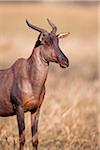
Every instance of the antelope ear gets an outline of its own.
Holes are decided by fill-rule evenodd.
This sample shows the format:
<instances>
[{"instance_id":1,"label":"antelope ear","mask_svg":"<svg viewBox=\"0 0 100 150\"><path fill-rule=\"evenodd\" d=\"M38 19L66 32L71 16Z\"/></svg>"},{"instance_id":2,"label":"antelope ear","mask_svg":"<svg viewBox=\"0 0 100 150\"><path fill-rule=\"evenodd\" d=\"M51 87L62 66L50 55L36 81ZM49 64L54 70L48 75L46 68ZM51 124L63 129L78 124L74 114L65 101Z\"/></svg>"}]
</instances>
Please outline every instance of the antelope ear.
<instances>
[{"instance_id":1,"label":"antelope ear","mask_svg":"<svg viewBox=\"0 0 100 150\"><path fill-rule=\"evenodd\" d=\"M69 32L65 33L61 33L56 36L60 39L66 37L71 33Z\"/></svg>"}]
</instances>

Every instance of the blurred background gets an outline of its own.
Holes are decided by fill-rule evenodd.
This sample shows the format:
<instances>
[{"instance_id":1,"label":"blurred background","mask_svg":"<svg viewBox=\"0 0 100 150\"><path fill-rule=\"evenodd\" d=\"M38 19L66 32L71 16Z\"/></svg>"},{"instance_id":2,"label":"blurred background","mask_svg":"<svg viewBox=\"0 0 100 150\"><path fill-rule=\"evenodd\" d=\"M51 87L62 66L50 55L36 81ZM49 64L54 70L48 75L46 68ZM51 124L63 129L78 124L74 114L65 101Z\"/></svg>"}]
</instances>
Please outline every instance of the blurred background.
<instances>
[{"instance_id":1,"label":"blurred background","mask_svg":"<svg viewBox=\"0 0 100 150\"><path fill-rule=\"evenodd\" d=\"M98 21L100 13L99 10L99 2L93 1L66 1L64 0L60 1L54 0L21 1L7 1L0 1L0 68L4 69L8 68L20 57L28 58L31 53L39 33L35 31L28 28L25 22L26 18L35 25L41 27L50 31L51 29L46 20L48 17L58 28L58 32L70 32L71 34L66 38L60 40L60 46L63 51L67 56L69 58L70 64L69 68L65 69L61 69L58 64L51 64L50 67L48 77L46 84L46 94L45 99L41 108L41 112L39 126L39 138L40 142L39 146L41 150L84 150L82 149L91 150L100 150L100 110L99 93L98 70L98 45L99 21ZM0 150L7 150L18 149L18 135L16 117L9 117L7 118L0 118ZM25 150L31 150L32 148L31 144L30 127L30 115L28 112L26 115L26 141Z\"/></svg>"}]
</instances>

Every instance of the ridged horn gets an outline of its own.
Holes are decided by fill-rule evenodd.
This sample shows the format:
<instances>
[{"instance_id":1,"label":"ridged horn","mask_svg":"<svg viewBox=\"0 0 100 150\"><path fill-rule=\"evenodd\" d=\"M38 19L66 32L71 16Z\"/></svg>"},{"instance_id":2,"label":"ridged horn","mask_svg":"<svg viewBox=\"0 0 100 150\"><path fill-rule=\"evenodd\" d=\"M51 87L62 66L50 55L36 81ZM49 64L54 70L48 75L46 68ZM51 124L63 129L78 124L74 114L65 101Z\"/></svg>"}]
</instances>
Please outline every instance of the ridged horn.
<instances>
[{"instance_id":1,"label":"ridged horn","mask_svg":"<svg viewBox=\"0 0 100 150\"><path fill-rule=\"evenodd\" d=\"M46 34L49 33L47 31L41 28L34 25L30 23L29 22L26 18L26 22L29 27L39 32Z\"/></svg>"},{"instance_id":2,"label":"ridged horn","mask_svg":"<svg viewBox=\"0 0 100 150\"><path fill-rule=\"evenodd\" d=\"M47 17L47 20L49 24L52 28L51 34L52 33L56 33L57 32L57 28Z\"/></svg>"}]
</instances>

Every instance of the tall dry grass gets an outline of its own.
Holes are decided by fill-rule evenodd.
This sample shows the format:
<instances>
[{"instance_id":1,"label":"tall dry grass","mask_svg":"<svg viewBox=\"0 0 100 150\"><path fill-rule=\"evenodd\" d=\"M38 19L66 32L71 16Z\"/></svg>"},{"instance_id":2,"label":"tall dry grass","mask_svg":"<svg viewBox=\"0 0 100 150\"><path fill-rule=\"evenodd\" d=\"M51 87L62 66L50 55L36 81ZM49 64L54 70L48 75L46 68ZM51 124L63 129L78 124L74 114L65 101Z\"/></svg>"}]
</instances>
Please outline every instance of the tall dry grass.
<instances>
[{"instance_id":1,"label":"tall dry grass","mask_svg":"<svg viewBox=\"0 0 100 150\"><path fill-rule=\"evenodd\" d=\"M67 69L62 69L56 64L51 64L46 85L46 94L44 102L42 106L41 111L39 125L39 138L40 140L39 149L42 150L100 150L100 112L99 91L98 66L97 37L97 17L98 5L91 5L57 4L37 4L33 5L29 4L20 5L16 4L12 4L6 5L2 4L0 7L0 64L1 68L6 68L10 66L18 57L28 57L30 54L35 42L37 35L37 33L29 29L25 24L25 19L29 18L33 23L50 30L49 26L47 26L46 18L48 17L56 23L58 27L58 32L65 31L70 31L71 35L67 38L60 41L60 46L65 53L68 57L70 61L70 67ZM18 134L16 118L14 115L14 117L0 118L0 150L7 150L18 149ZM30 123L30 113L25 114L26 128L26 139L25 150L31 150L32 148L31 142Z\"/></svg>"}]
</instances>

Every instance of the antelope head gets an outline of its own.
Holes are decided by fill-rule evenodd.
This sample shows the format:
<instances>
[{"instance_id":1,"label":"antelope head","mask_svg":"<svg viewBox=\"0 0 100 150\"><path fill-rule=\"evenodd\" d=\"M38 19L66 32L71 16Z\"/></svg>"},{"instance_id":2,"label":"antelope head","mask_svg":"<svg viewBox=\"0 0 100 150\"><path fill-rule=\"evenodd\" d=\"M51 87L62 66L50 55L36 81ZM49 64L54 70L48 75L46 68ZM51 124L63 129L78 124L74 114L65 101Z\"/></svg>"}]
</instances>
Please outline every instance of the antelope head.
<instances>
[{"instance_id":1,"label":"antelope head","mask_svg":"<svg viewBox=\"0 0 100 150\"><path fill-rule=\"evenodd\" d=\"M44 48L42 50L42 52L41 52L44 59L47 63L51 62L55 62L59 64L62 68L65 68L69 66L69 61L68 59L62 51L59 46L59 39L63 38L69 35L71 33L67 32L69 33L64 33L56 34L57 30L57 28L48 18L47 20L52 29L51 32L49 32L32 24L30 23L26 20L27 25L31 28L39 32L40 32L40 34L38 38L38 42L39 44L37 45L43 45Z\"/></svg>"}]
</instances>

